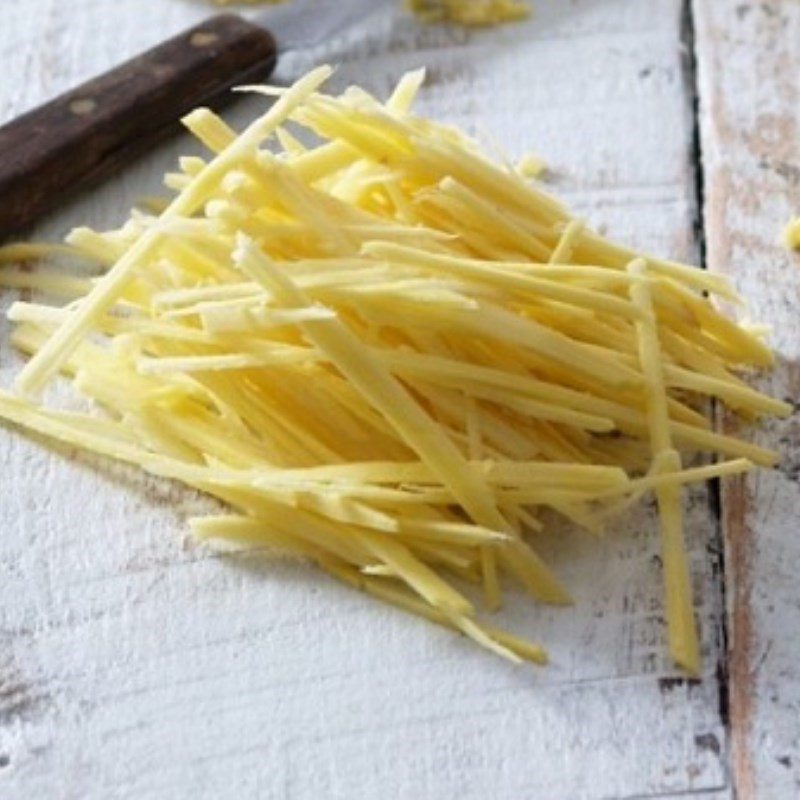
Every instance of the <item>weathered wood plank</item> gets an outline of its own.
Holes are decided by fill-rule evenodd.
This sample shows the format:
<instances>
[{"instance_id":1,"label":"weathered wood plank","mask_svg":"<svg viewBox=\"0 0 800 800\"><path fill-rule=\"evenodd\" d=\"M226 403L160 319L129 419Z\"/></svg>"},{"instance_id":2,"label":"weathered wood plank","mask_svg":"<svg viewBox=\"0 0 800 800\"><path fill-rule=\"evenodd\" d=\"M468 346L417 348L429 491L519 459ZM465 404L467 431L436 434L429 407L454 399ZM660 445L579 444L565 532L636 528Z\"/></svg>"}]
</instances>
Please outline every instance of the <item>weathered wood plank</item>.
<instances>
[{"instance_id":1,"label":"weathered wood plank","mask_svg":"<svg viewBox=\"0 0 800 800\"><path fill-rule=\"evenodd\" d=\"M800 208L800 7L791 0L744 1L696 0L695 7L703 152L706 181L705 213L708 268L729 274L747 299L751 315L772 325L778 360L776 371L759 381L769 391L796 404L800 398L800 318L797 311L800 294L800 258L785 251L778 242L781 228ZM800 666L800 594L797 583L800 549L798 538L800 425L796 414L784 422L771 422L757 434L759 442L782 451L780 469L731 483L723 493L727 583L730 618L730 711L734 778L740 799L795 797L800 791ZM739 429L734 420L725 418L721 425L734 432Z\"/></svg>"},{"instance_id":2,"label":"weathered wood plank","mask_svg":"<svg viewBox=\"0 0 800 800\"><path fill-rule=\"evenodd\" d=\"M686 500L705 661L704 681L687 685L666 661L654 509L644 508L601 543L564 531L541 545L578 598L574 610L539 609L523 598L510 602L502 621L549 645L554 664L545 671L514 671L454 637L336 586L303 565L214 556L182 535L182 518L203 503L189 492L103 465L75 453L59 454L3 429L0 442L0 797L317 797L428 797L576 799L702 797L727 798L727 745L717 679L722 611L713 515L702 487ZM494 136L513 158L533 147L549 161L556 189L593 221L626 241L665 254L696 260L691 94L683 71L680 0L537 0L538 17L522 26L483 33L420 27L399 14L377 20L312 54L298 55L280 67L284 81L318 59L339 63L335 86L357 81L383 93L404 69L426 64L432 69L422 110ZM0 83L0 117L8 117L198 19L206 7L194 2L119 0L110 15L106 0L75 0L71 14L56 0L29 0L10 9L0 32L7 73L30 78ZM40 232L52 236L79 221L111 225L140 194L149 194L183 142L160 151L114 183L58 214ZM17 362L6 346L7 326L0 327L0 383L7 386Z\"/></svg>"}]
</instances>

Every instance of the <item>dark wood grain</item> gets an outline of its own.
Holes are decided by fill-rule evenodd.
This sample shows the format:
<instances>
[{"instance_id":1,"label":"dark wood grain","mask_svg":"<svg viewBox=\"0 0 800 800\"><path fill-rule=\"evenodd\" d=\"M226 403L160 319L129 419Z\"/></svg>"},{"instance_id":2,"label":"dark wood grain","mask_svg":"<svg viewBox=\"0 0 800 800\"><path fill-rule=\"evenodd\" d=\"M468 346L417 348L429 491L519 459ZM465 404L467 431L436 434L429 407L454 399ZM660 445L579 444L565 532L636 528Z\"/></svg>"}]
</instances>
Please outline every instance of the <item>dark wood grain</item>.
<instances>
[{"instance_id":1,"label":"dark wood grain","mask_svg":"<svg viewBox=\"0 0 800 800\"><path fill-rule=\"evenodd\" d=\"M274 66L277 54L274 38L265 30L234 15L219 15L3 126L0 130L0 241L10 238L71 195L111 175L178 128L180 117L200 104L219 106L233 94L228 90L239 82L266 78Z\"/></svg>"}]
</instances>

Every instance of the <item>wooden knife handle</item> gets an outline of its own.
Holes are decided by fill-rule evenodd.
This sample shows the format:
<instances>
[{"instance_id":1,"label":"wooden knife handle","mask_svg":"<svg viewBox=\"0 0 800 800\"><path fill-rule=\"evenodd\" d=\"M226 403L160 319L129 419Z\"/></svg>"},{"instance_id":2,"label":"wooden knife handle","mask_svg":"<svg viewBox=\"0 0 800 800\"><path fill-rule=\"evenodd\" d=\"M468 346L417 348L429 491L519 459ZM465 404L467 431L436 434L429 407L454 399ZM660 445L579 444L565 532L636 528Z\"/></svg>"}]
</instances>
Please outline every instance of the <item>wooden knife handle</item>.
<instances>
[{"instance_id":1,"label":"wooden knife handle","mask_svg":"<svg viewBox=\"0 0 800 800\"><path fill-rule=\"evenodd\" d=\"M219 15L26 114L0 128L0 242L52 210L68 196L104 179L178 129L180 117L199 105L219 106L233 95L228 89L243 81L267 78L275 64L278 52L271 33L234 15Z\"/></svg>"}]
</instances>

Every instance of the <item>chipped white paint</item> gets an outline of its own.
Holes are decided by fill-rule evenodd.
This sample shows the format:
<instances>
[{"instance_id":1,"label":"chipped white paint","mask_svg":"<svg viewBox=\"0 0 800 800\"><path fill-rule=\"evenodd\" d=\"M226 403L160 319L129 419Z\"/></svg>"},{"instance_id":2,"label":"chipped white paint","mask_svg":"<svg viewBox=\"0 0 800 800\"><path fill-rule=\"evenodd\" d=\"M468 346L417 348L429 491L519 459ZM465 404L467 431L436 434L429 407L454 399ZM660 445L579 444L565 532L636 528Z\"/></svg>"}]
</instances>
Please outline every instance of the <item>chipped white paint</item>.
<instances>
[{"instance_id":1,"label":"chipped white paint","mask_svg":"<svg viewBox=\"0 0 800 800\"><path fill-rule=\"evenodd\" d=\"M547 644L554 659L548 670L514 669L453 636L331 583L305 565L212 555L185 538L181 519L204 501L190 493L72 453L57 453L3 428L0 447L0 798L279 798L564 800L698 796L729 800L727 739L719 708L721 599L715 554L715 523L703 488L686 501L706 668L702 683L686 684L664 660L655 520L648 508L600 542L564 530L540 544L578 598L574 610L541 609L519 596L501 616L510 626ZM593 221L623 239L661 253L695 260L690 88L683 73L680 0L537 0L537 19L520 26L481 33L419 26L398 14L371 22L324 49L284 61L279 74L284 81L315 60L339 62L336 85L355 80L384 93L401 71L425 63L432 69L421 109L494 137L512 157L534 148L551 164L556 190ZM0 45L6 79L0 82L0 118L6 119L200 18L207 9L192 0L75 0L4 3ZM175 143L47 223L38 233L52 237L79 221L102 225L119 219L135 197L154 192L158 176L186 143ZM7 386L17 362L8 349L6 322L0 329L0 383Z\"/></svg>"},{"instance_id":2,"label":"chipped white paint","mask_svg":"<svg viewBox=\"0 0 800 800\"><path fill-rule=\"evenodd\" d=\"M761 381L766 389L797 404L800 399L800 256L785 252L779 241L781 228L800 208L800 4L791 0L750 1L700 0L696 3L703 149L706 175L706 224L709 268L729 273L748 299L754 316L772 323L778 357L777 371ZM731 644L730 673L733 773L741 800L797 797L800 793L800 595L797 578L800 556L798 513L800 509L800 425L797 414L782 423L773 422L758 435L762 443L782 450L781 468L732 484L723 497Z\"/></svg>"}]
</instances>

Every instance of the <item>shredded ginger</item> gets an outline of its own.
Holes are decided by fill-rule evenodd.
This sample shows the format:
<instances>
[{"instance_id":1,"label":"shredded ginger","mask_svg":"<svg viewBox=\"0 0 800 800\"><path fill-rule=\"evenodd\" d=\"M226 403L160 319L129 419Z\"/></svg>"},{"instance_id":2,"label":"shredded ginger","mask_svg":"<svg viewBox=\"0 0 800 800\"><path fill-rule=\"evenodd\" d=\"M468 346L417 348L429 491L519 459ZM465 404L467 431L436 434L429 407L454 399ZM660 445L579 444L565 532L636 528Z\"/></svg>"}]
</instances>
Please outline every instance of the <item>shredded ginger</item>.
<instances>
[{"instance_id":1,"label":"shredded ginger","mask_svg":"<svg viewBox=\"0 0 800 800\"><path fill-rule=\"evenodd\" d=\"M775 453L714 430L704 410L712 397L746 419L789 414L792 408L749 387L736 373L743 368L769 368L774 358L759 329L742 327L717 310L716 299L737 299L726 278L668 260L641 255L601 237L512 168L495 164L464 134L410 112L424 73L407 73L385 103L355 86L336 96L322 92L331 69L320 66L289 88L249 87L276 101L241 133L204 107L183 120L207 151L206 157L185 157L164 180L171 193L156 213L136 212L117 230L74 229L65 246L13 245L0 250L0 285L61 295L65 306L18 301L10 308L14 345L31 358L16 379L16 392L0 392L0 417L27 429L192 486L224 503L221 513L190 521L196 536L297 553L356 589L455 630L509 660L546 661L544 648L488 624L477 608L498 609L508 585L522 585L539 603L570 604L568 589L533 548L528 533L546 536L556 514L595 535L650 491L660 511L669 648L674 659L692 675L701 668L680 505L682 486L774 464ZM6 263L23 258L61 258L65 253L103 265L102 276L90 279L45 268L30 272ZM84 413L43 406L35 400L59 373L91 407ZM718 459L701 466L686 466L697 452Z\"/></svg>"}]
</instances>

